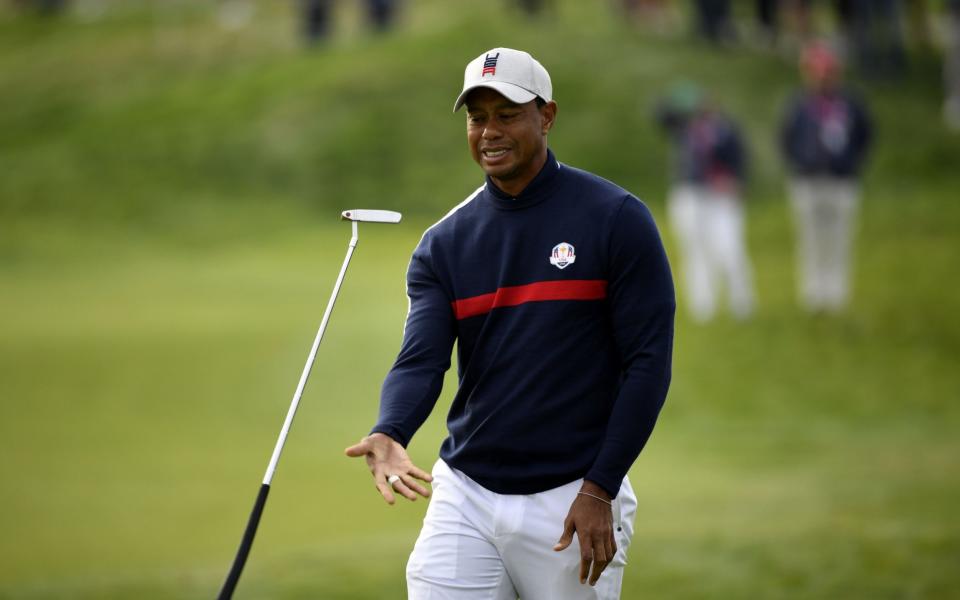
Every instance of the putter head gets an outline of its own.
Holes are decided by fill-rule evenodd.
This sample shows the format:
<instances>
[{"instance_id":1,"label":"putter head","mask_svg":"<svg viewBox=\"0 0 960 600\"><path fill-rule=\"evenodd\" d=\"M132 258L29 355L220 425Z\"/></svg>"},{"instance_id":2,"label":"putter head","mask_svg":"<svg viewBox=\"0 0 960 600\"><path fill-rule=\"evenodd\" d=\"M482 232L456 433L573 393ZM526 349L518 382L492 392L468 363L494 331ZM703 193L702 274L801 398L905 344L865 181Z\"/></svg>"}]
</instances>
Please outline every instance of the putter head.
<instances>
[{"instance_id":1,"label":"putter head","mask_svg":"<svg viewBox=\"0 0 960 600\"><path fill-rule=\"evenodd\" d=\"M344 211L341 213L341 219L350 221L361 222L392 223L399 223L402 217L401 213L392 211L369 209L353 209Z\"/></svg>"}]
</instances>

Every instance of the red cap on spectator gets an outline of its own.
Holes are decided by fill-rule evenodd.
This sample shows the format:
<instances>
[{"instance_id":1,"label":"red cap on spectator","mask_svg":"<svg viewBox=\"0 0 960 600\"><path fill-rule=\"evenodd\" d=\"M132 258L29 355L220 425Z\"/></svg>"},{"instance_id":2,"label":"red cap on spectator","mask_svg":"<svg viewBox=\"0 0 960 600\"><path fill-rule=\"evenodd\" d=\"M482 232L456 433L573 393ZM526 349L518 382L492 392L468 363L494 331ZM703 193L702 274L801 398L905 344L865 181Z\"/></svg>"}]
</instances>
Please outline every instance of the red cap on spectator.
<instances>
[{"instance_id":1,"label":"red cap on spectator","mask_svg":"<svg viewBox=\"0 0 960 600\"><path fill-rule=\"evenodd\" d=\"M817 81L822 81L828 79L837 75L841 68L841 62L836 52L827 44L823 42L815 42L806 46L801 54L800 61L800 66L805 75Z\"/></svg>"}]
</instances>

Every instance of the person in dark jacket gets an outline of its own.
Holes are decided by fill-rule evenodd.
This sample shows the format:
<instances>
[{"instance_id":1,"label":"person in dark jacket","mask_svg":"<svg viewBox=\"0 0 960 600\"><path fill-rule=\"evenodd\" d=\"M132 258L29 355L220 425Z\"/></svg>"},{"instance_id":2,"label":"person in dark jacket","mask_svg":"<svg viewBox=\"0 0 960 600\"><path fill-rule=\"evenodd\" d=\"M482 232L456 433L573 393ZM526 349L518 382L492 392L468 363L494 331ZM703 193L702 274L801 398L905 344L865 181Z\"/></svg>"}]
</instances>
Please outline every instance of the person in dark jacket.
<instances>
[{"instance_id":1,"label":"person in dark jacket","mask_svg":"<svg viewBox=\"0 0 960 600\"><path fill-rule=\"evenodd\" d=\"M367 0L367 10L368 20L375 31L383 33L390 30L395 22L398 8L398 0Z\"/></svg>"},{"instance_id":2,"label":"person in dark jacket","mask_svg":"<svg viewBox=\"0 0 960 600\"><path fill-rule=\"evenodd\" d=\"M688 306L694 321L705 322L714 316L720 291L725 288L731 313L741 320L752 314L754 303L752 272L745 244L745 219L741 193L746 173L745 147L737 125L708 102L701 90L691 82L677 84L657 109L657 119L673 140L673 182L668 201L670 223L680 246Z\"/></svg>"},{"instance_id":3,"label":"person in dark jacket","mask_svg":"<svg viewBox=\"0 0 960 600\"><path fill-rule=\"evenodd\" d=\"M651 213L635 196L607 180L559 162L546 144L557 113L550 77L542 65L526 52L495 47L468 63L454 111L465 105L468 147L486 176L484 184L424 233L410 261L407 277L409 308L400 354L382 385L379 419L369 435L345 451L351 457L365 457L379 491L389 504L398 494L411 500L431 494L422 482L433 481L433 492L420 535L407 564L408 597L412 600L619 599L627 547L632 537L636 500L626 474L650 436L669 387L675 303L670 267ZM458 387L447 418L448 433L431 475L413 464L405 449L436 403L455 342L458 356Z\"/></svg>"},{"instance_id":4,"label":"person in dark jacket","mask_svg":"<svg viewBox=\"0 0 960 600\"><path fill-rule=\"evenodd\" d=\"M780 143L790 176L790 195L797 229L800 301L810 311L839 311L846 306L850 292L850 269L853 238L860 196L860 174L873 137L871 121L863 101L842 86L842 65L836 53L826 44L817 42L804 49L800 64L807 88L790 100L782 122Z\"/></svg>"},{"instance_id":5,"label":"person in dark jacket","mask_svg":"<svg viewBox=\"0 0 960 600\"><path fill-rule=\"evenodd\" d=\"M735 37L733 25L730 0L693 0L696 31L709 41L713 43L719 43L733 41Z\"/></svg>"},{"instance_id":6,"label":"person in dark jacket","mask_svg":"<svg viewBox=\"0 0 960 600\"><path fill-rule=\"evenodd\" d=\"M333 4L333 0L300 0L299 5L301 12L304 38L308 44L316 44L327 39L331 32Z\"/></svg>"}]
</instances>

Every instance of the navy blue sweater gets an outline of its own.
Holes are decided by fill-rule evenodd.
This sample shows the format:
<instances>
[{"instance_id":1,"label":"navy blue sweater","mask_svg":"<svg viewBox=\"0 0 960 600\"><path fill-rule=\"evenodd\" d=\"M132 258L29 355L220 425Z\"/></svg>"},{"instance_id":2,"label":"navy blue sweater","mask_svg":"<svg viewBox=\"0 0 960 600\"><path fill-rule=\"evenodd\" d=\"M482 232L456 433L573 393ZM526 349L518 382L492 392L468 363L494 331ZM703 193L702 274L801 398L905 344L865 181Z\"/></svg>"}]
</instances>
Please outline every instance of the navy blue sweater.
<instances>
[{"instance_id":1,"label":"navy blue sweater","mask_svg":"<svg viewBox=\"0 0 960 600\"><path fill-rule=\"evenodd\" d=\"M666 395L670 380L675 300L670 269L654 222L646 207L636 198L605 179L558 163L551 152L543 169L518 197L507 196L488 178L486 184L426 232L412 256L406 280L410 305L400 354L383 384L379 420L373 431L385 433L405 446L435 406L457 340L459 384L447 421L449 435L442 445L440 457L487 489L504 494L536 494L585 476L615 497L625 475L647 441Z\"/></svg>"}]
</instances>

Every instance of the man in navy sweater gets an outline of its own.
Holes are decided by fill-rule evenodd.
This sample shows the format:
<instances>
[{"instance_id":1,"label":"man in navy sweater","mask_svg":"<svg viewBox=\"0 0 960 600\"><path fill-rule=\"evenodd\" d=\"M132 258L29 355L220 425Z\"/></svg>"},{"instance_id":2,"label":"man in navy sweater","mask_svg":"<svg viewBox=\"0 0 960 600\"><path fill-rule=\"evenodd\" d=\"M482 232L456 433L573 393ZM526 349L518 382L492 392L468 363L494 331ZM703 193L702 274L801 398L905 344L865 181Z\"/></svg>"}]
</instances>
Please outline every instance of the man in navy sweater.
<instances>
[{"instance_id":1,"label":"man in navy sweater","mask_svg":"<svg viewBox=\"0 0 960 600\"><path fill-rule=\"evenodd\" d=\"M433 496L406 571L410 599L545 599L618 598L636 502L626 473L650 436L670 382L675 301L671 274L658 232L648 209L632 194L594 175L559 163L546 144L557 113L548 72L526 52L497 47L469 62L455 110L467 106L467 139L473 157L486 174L486 183L425 232L412 257L406 280L410 304L400 355L383 383L379 418L370 435L345 451L351 457L365 456L381 495L392 505L395 492L411 500L432 495L422 482L433 482ZM413 464L404 449L435 406L456 340L459 384L447 421L449 431L431 475Z\"/></svg>"}]
</instances>

